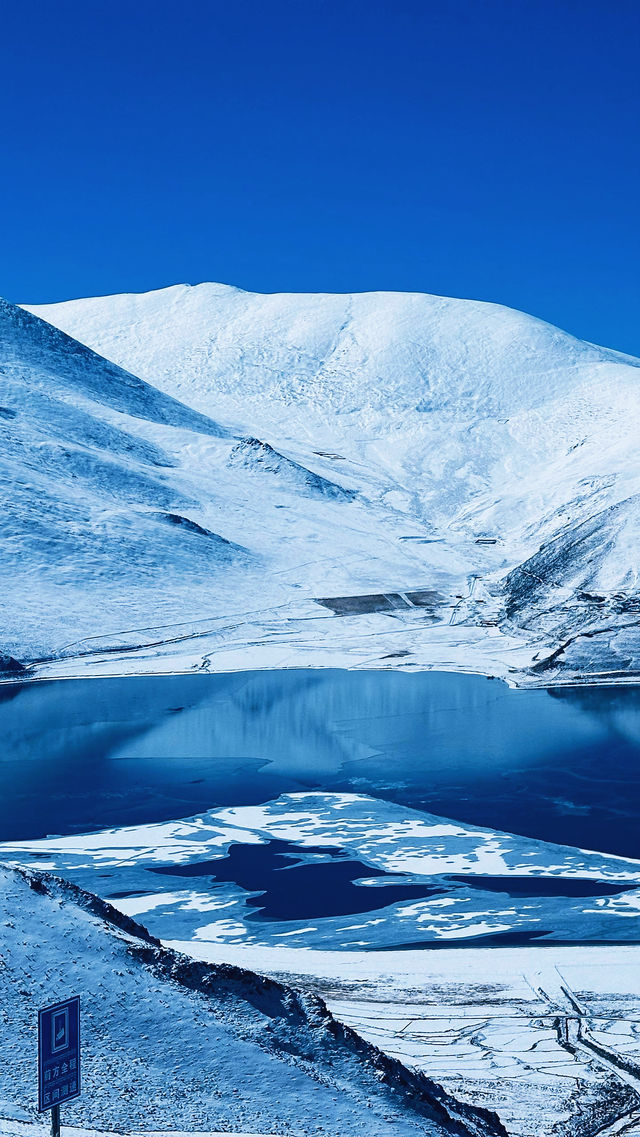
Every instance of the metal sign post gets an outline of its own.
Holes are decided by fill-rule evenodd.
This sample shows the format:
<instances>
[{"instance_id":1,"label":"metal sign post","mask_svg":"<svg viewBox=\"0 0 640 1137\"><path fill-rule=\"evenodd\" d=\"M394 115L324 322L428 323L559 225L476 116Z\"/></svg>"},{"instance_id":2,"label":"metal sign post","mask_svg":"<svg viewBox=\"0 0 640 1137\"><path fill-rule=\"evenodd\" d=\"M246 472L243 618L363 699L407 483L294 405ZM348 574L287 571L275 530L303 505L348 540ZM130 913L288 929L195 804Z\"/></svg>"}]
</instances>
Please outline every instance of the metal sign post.
<instances>
[{"instance_id":1,"label":"metal sign post","mask_svg":"<svg viewBox=\"0 0 640 1137\"><path fill-rule=\"evenodd\" d=\"M51 1110L51 1137L60 1137L60 1106L81 1094L80 1068L80 1002L77 996L39 1011L38 1020L38 1111Z\"/></svg>"}]
</instances>

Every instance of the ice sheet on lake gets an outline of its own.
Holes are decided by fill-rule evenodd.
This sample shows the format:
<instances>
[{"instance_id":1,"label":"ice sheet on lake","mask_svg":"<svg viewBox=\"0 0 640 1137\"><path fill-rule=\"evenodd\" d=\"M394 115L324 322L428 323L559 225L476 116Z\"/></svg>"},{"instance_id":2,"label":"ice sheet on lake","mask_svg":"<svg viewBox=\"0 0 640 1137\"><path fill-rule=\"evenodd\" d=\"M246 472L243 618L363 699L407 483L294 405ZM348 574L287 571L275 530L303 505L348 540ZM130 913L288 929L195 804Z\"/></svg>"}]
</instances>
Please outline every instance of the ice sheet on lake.
<instances>
[{"instance_id":1,"label":"ice sheet on lake","mask_svg":"<svg viewBox=\"0 0 640 1137\"><path fill-rule=\"evenodd\" d=\"M636 939L640 888L640 863L467 825L359 794L289 793L263 805L218 809L187 820L0 846L1 857L48 867L112 900L122 911L140 917L161 938L235 944L288 945L294 937L306 947L369 948L460 942L502 936L583 941ZM304 891L300 916L269 917L270 885L283 884L272 876L244 888L228 870L233 861L229 849L263 845L275 859L276 878L280 862L294 906L298 878ZM353 862L358 866L348 890L357 900L352 913L332 914L331 904L344 885L335 867ZM398 902L388 902L384 890L403 886L409 894ZM316 879L316 901L306 885Z\"/></svg>"}]
</instances>

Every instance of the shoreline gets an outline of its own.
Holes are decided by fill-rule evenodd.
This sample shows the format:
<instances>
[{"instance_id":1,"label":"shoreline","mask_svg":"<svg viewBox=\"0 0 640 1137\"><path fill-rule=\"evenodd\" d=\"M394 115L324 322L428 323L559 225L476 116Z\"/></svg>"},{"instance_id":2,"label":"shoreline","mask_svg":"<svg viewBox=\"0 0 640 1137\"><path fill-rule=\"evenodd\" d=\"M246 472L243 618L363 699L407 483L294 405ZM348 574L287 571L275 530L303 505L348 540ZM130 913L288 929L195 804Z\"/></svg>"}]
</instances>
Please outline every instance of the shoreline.
<instances>
[{"instance_id":1,"label":"shoreline","mask_svg":"<svg viewBox=\"0 0 640 1137\"><path fill-rule=\"evenodd\" d=\"M213 667L209 669L175 668L164 670L143 669L134 671L124 670L96 673L87 669L87 673L63 674L34 674L29 672L40 663L26 664L24 672L0 674L0 688L19 685L71 681L158 678L201 677L247 673L286 671L353 671L392 672L410 674L424 674L431 673L468 675L504 683L512 691L553 690L563 688L596 687L631 687L640 686L640 672L631 672L627 675L616 672L600 672L555 679L548 682L518 678L511 675L494 674L479 668L465 668L440 662L432 665L407 664L397 663L391 667L377 666L378 660L369 665L365 662L352 665L315 663L261 665L248 662L246 666ZM53 662L48 660L43 662L43 667Z\"/></svg>"}]
</instances>

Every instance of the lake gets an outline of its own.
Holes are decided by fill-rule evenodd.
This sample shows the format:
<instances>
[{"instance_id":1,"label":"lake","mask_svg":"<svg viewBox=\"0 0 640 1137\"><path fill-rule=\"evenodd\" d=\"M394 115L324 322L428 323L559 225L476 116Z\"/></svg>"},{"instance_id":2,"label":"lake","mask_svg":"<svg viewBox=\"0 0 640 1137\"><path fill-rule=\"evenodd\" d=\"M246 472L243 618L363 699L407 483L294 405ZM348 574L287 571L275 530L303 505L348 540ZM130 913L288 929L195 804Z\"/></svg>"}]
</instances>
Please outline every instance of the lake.
<instances>
[{"instance_id":1,"label":"lake","mask_svg":"<svg viewBox=\"0 0 640 1137\"><path fill-rule=\"evenodd\" d=\"M0 687L0 841L16 841L187 817L214 807L268 802L283 793L316 790L365 794L457 820L550 841L640 858L640 689L628 686L515 691L500 682L463 674L320 670L293 670L219 675L101 679L13 684Z\"/></svg>"}]
</instances>

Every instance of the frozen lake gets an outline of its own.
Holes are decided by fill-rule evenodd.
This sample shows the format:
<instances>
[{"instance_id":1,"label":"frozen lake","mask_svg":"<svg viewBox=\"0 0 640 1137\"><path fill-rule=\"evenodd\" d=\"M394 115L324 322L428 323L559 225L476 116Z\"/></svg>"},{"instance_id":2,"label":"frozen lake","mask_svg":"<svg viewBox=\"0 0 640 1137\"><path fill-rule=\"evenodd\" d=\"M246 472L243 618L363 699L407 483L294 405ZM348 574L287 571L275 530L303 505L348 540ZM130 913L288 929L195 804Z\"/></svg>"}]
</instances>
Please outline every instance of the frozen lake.
<instances>
[{"instance_id":1,"label":"frozen lake","mask_svg":"<svg viewBox=\"0 0 640 1137\"><path fill-rule=\"evenodd\" d=\"M83 680L10 685L0 688L0 841L16 841L187 817L216 807L265 803L281 794L308 791L358 793L473 824L546 840L640 859L640 689L632 687L513 691L498 681L452 673L406 673L317 670L260 672L224 675Z\"/></svg>"},{"instance_id":2,"label":"frozen lake","mask_svg":"<svg viewBox=\"0 0 640 1137\"><path fill-rule=\"evenodd\" d=\"M66 681L3 687L1 706L0 856L56 871L143 920L160 938L200 944L296 946L338 950L409 948L449 943L612 942L636 940L640 901L640 833L637 823L640 782L640 690L631 687L517 691L485 678L458 674L288 670L218 675Z\"/></svg>"}]
</instances>

